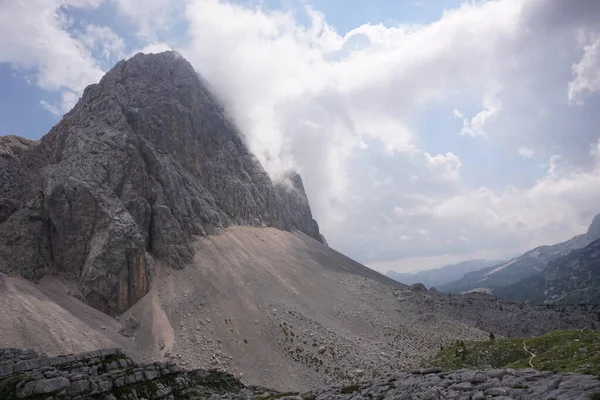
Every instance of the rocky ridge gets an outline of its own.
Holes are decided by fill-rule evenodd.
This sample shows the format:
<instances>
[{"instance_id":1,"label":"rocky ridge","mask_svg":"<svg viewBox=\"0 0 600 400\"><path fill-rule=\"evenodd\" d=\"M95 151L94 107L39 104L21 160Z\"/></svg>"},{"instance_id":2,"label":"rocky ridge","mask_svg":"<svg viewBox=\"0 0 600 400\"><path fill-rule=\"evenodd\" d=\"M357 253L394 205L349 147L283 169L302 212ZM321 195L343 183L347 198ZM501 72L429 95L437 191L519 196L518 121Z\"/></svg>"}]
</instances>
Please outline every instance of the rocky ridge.
<instances>
[{"instance_id":1,"label":"rocky ridge","mask_svg":"<svg viewBox=\"0 0 600 400\"><path fill-rule=\"evenodd\" d=\"M549 266L552 261L567 255L571 252L584 248L595 240L600 239L600 214L594 217L586 233L574 237L564 242L552 245L540 246L527 252L520 256L503 263L466 274L459 280L436 287L441 291L453 293L465 292L475 290L491 292L496 288L513 284L532 276L537 276Z\"/></svg>"},{"instance_id":2,"label":"rocky ridge","mask_svg":"<svg viewBox=\"0 0 600 400\"><path fill-rule=\"evenodd\" d=\"M511 285L495 288L494 293L501 297L515 301L528 302L536 304L600 304L600 240L596 240L585 247L571 252L565 256L550 261L549 266L539 274L529 277Z\"/></svg>"},{"instance_id":3,"label":"rocky ridge","mask_svg":"<svg viewBox=\"0 0 600 400\"><path fill-rule=\"evenodd\" d=\"M158 363L138 366L119 349L109 349L74 355L67 355L50 358L30 350L16 349L0 349L0 394L4 400L27 399L51 399L72 400L95 399L104 400L213 399L275 400L378 399L496 399L500 400L553 398L562 400L588 398L600 391L600 381L597 377L588 375L558 374L527 369L520 370L500 369L485 371L463 370L446 373L436 368L416 370L411 373L394 373L371 381L362 381L342 386L331 386L304 393L282 393L255 386L246 386L229 374L215 370L207 371L201 370L187 371L170 364Z\"/></svg>"},{"instance_id":4,"label":"rocky ridge","mask_svg":"<svg viewBox=\"0 0 600 400\"><path fill-rule=\"evenodd\" d=\"M46 274L57 274L80 285L75 294L94 307L112 315L122 313L148 292L154 262L157 258L170 267L181 268L192 259L194 238L220 232L231 225L270 226L285 230L298 230L319 241L323 239L312 216L301 178L292 172L285 182L274 184L255 157L249 152L240 133L188 62L174 51L158 54L139 54L116 65L98 83L88 87L75 107L39 143L12 136L0 137L0 271L18 274L35 282Z\"/></svg>"}]
</instances>

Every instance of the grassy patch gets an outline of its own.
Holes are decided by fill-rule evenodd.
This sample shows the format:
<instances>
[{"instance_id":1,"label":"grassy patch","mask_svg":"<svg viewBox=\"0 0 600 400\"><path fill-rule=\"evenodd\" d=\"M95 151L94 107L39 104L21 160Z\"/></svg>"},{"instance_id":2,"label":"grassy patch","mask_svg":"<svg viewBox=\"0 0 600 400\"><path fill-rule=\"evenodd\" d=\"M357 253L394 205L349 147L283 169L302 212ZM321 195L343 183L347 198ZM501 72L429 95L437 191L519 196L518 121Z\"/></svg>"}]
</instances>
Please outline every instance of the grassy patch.
<instances>
[{"instance_id":1,"label":"grassy patch","mask_svg":"<svg viewBox=\"0 0 600 400\"><path fill-rule=\"evenodd\" d=\"M528 338L516 338L459 342L442 350L431 360L427 362L426 366L437 366L447 370L453 370L465 368L476 369L502 368L506 367L515 368L530 368L529 361L531 356L523 347L524 340L528 350L537 355L532 361L534 368L548 371L600 375L600 332L588 330L569 330L567 331L556 331L540 336Z\"/></svg>"},{"instance_id":2,"label":"grassy patch","mask_svg":"<svg viewBox=\"0 0 600 400\"><path fill-rule=\"evenodd\" d=\"M223 371L215 370L204 371L200 370L197 370L192 373L191 379L194 384L206 387L223 391L237 391L245 386L236 378L231 374Z\"/></svg>"},{"instance_id":3,"label":"grassy patch","mask_svg":"<svg viewBox=\"0 0 600 400\"><path fill-rule=\"evenodd\" d=\"M353 393L359 390L359 385L354 384L352 385L343 386L340 390L340 393L344 394L348 394Z\"/></svg>"},{"instance_id":4,"label":"grassy patch","mask_svg":"<svg viewBox=\"0 0 600 400\"><path fill-rule=\"evenodd\" d=\"M296 396L300 394L297 392L286 392L284 393L271 393L267 395L260 396L253 398L256 400L274 400L279 399L283 397L290 396Z\"/></svg>"}]
</instances>

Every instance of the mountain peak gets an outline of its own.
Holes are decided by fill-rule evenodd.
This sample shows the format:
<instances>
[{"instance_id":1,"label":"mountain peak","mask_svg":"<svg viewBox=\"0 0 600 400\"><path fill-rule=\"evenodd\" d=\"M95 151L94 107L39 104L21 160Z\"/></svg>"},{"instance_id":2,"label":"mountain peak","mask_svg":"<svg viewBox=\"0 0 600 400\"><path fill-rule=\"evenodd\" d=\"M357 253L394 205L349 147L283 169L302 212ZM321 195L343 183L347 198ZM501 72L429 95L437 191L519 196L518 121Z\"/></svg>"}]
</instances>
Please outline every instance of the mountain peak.
<instances>
[{"instance_id":1,"label":"mountain peak","mask_svg":"<svg viewBox=\"0 0 600 400\"><path fill-rule=\"evenodd\" d=\"M87 88L77 105L38 144L21 147L16 157L0 159L6 166L10 183L0 182L0 187L7 188L5 199L0 199L13 205L9 214L0 219L0 257L2 270L16 272L34 281L51 271L79 283L81 297L96 308L109 313L121 313L148 292L155 258L174 268L182 268L192 259L195 237L215 234L232 225L269 226L285 230L296 230L322 242L317 224L314 220L299 176L291 173L293 189L273 183L258 161L247 149L238 130L188 62L175 51L156 54L139 54L116 65L98 83Z\"/></svg>"},{"instance_id":2,"label":"mountain peak","mask_svg":"<svg viewBox=\"0 0 600 400\"><path fill-rule=\"evenodd\" d=\"M593 219L590 225L586 234L586 237L590 240L600 239L600 213L593 218Z\"/></svg>"},{"instance_id":3,"label":"mountain peak","mask_svg":"<svg viewBox=\"0 0 600 400\"><path fill-rule=\"evenodd\" d=\"M114 75L123 78L146 79L178 81L178 79L191 78L198 79L198 75L190 63L176 51L167 51L159 53L146 53L139 52L129 59L120 61L107 73L103 79L110 79Z\"/></svg>"}]
</instances>

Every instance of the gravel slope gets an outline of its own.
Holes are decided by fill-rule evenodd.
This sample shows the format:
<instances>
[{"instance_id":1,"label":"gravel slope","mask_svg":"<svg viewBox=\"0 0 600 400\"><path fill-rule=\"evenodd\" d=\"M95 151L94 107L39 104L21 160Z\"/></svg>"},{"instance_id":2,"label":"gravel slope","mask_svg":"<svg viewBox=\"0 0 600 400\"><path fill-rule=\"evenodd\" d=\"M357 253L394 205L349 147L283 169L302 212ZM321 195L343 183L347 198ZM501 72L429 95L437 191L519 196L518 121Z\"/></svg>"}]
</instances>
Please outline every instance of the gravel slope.
<instances>
[{"instance_id":1,"label":"gravel slope","mask_svg":"<svg viewBox=\"0 0 600 400\"><path fill-rule=\"evenodd\" d=\"M517 305L481 295L460 296L427 291L417 285L409 288L371 270L301 233L284 232L273 228L231 227L221 234L196 241L193 263L178 271L157 264L151 291L117 321L89 307L68 295L68 289L49 278L36 286L19 278L3 278L0 299L5 306L0 311L0 347L30 347L50 353L77 352L115 346L123 348L138 361L172 361L187 368L224 368L240 377L244 382L284 390L306 390L325 385L372 378L400 370L412 369L437 352L441 345L460 339L469 340L486 339L492 326L497 336L539 334L555 328L590 328L595 313L575 309L569 314L539 307Z\"/></svg>"},{"instance_id":2,"label":"gravel slope","mask_svg":"<svg viewBox=\"0 0 600 400\"><path fill-rule=\"evenodd\" d=\"M67 288L54 278L46 277L36 285L20 277L9 277L0 273L0 347L32 348L52 354L81 352L110 347L122 347L126 349L131 346L131 341L119 334L120 323L112 318L70 296Z\"/></svg>"}]
</instances>

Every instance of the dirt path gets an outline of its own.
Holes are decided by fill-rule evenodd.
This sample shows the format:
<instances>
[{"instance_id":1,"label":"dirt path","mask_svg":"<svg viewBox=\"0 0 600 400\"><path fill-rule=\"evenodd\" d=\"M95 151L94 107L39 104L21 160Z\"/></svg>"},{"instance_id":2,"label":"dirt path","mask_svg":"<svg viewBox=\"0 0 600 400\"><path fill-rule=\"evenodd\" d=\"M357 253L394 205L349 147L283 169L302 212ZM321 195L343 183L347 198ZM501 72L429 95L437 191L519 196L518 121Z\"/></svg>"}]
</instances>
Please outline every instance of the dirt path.
<instances>
[{"instance_id":1,"label":"dirt path","mask_svg":"<svg viewBox=\"0 0 600 400\"><path fill-rule=\"evenodd\" d=\"M535 356L537 355L527 349L526 344L526 340L524 340L523 343L523 349L528 353L532 356L531 357L528 362L531 368L535 368L534 367L532 363L533 358L537 357Z\"/></svg>"}]
</instances>

